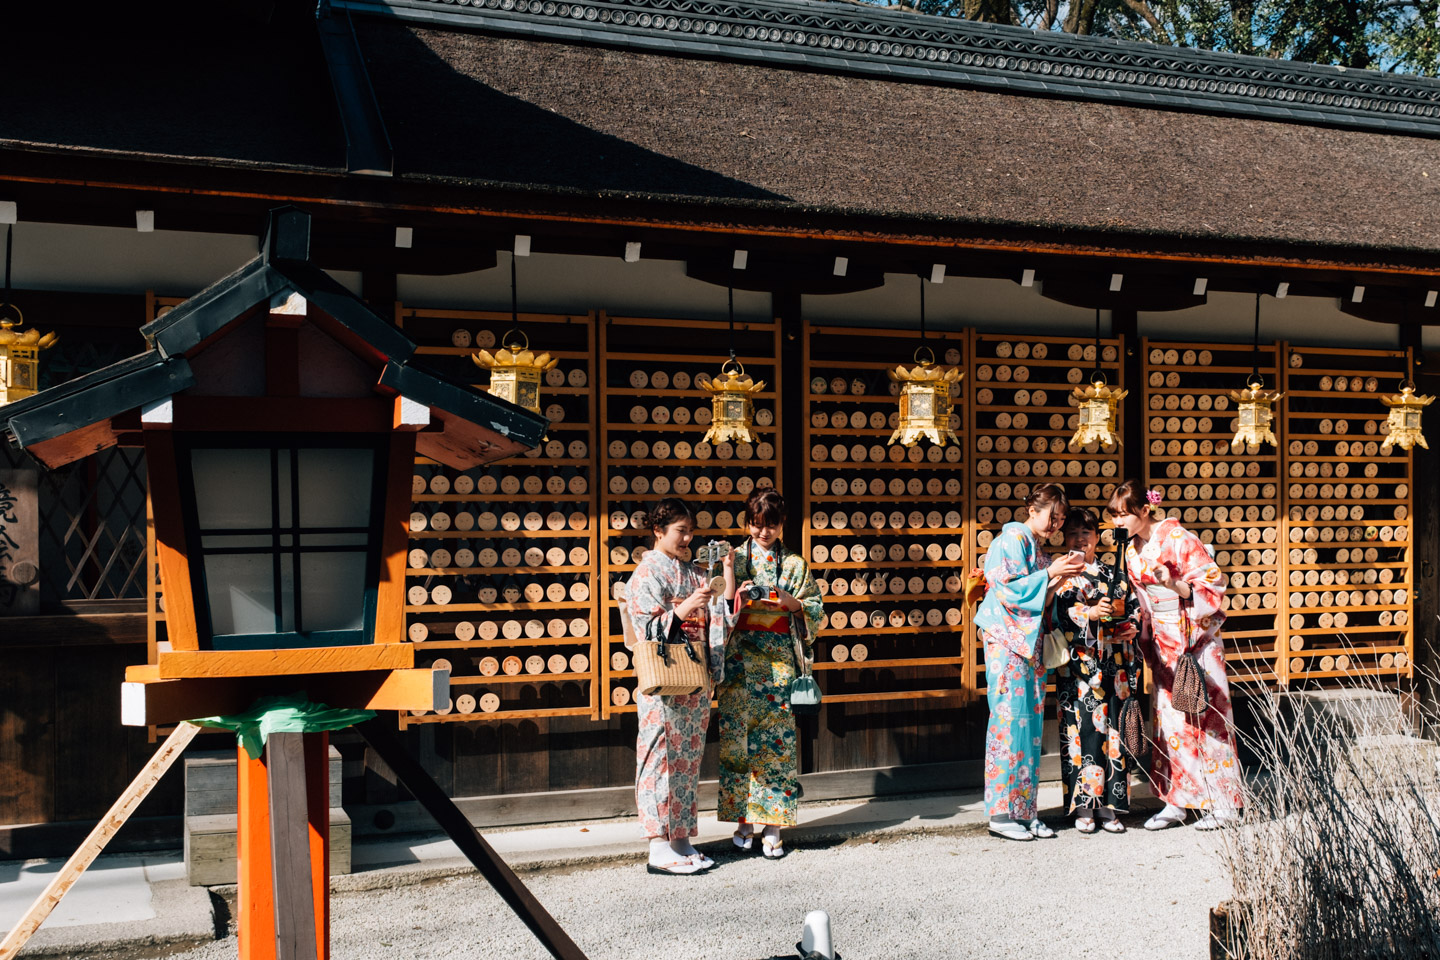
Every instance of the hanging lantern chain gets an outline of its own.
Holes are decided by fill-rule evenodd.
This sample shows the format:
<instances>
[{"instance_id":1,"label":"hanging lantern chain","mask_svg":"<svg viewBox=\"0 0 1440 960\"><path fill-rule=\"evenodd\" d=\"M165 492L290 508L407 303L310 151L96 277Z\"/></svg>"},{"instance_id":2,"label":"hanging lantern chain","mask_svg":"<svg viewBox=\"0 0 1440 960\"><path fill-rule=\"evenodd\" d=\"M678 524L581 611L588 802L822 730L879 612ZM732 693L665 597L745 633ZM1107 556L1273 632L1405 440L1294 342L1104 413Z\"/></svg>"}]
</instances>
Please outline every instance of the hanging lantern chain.
<instances>
[{"instance_id":1,"label":"hanging lantern chain","mask_svg":"<svg viewBox=\"0 0 1440 960\"><path fill-rule=\"evenodd\" d=\"M0 317L4 316L9 310L11 306L11 270L13 246L13 224L9 224L7 226L4 279L3 302L0 302Z\"/></svg>"},{"instance_id":2,"label":"hanging lantern chain","mask_svg":"<svg viewBox=\"0 0 1440 960\"><path fill-rule=\"evenodd\" d=\"M733 285L727 285L728 299L728 318L729 328L728 332L729 348L729 356L732 361L736 360L737 356L735 345L735 326L734 303L734 292Z\"/></svg>"},{"instance_id":3,"label":"hanging lantern chain","mask_svg":"<svg viewBox=\"0 0 1440 960\"><path fill-rule=\"evenodd\" d=\"M1252 346L1252 371L1251 380L1257 386L1264 384L1259 374L1259 340L1260 318L1260 302L1261 294L1257 292L1255 299L1255 304Z\"/></svg>"}]
</instances>

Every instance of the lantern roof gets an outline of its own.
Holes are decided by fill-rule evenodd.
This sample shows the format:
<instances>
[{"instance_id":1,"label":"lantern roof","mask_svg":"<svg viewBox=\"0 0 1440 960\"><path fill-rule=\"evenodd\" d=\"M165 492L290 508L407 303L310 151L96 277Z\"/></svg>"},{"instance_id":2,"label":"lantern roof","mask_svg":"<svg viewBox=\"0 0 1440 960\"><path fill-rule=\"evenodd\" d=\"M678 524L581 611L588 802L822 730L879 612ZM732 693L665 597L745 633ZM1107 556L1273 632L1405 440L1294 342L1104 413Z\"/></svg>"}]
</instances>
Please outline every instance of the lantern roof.
<instances>
[{"instance_id":1,"label":"lantern roof","mask_svg":"<svg viewBox=\"0 0 1440 960\"><path fill-rule=\"evenodd\" d=\"M140 329L149 350L6 406L0 416L11 441L51 469L121 442L125 434L138 430L141 408L197 386L208 374L198 373L194 360L286 295L298 295L307 303L306 319L377 373L372 392L385 396L400 396L429 408L432 426L417 435L417 452L460 470L538 446L548 422L542 417L478 389L416 357L416 344L333 278L308 262L310 216L295 207L272 210L259 256Z\"/></svg>"}]
</instances>

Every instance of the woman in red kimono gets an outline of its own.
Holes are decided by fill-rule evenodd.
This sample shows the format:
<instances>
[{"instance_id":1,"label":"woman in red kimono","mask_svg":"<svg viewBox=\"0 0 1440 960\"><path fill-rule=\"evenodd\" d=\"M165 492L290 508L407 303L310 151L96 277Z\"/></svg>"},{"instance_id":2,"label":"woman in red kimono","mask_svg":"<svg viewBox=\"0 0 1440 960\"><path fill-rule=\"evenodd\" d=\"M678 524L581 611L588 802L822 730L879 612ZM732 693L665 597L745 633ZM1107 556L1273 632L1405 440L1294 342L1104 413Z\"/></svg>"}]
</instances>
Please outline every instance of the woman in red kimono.
<instances>
[{"instance_id":1,"label":"woman in red kimono","mask_svg":"<svg viewBox=\"0 0 1440 960\"><path fill-rule=\"evenodd\" d=\"M1119 486L1107 505L1107 514L1132 537L1125 558L1141 603L1142 645L1153 676L1155 738L1152 771L1156 793L1168 805L1145 824L1146 829L1159 830L1185 823L1190 809L1202 812L1197 829L1215 829L1237 819L1243 803L1241 776L1233 736L1233 719L1221 635L1226 581L1202 542L1174 518L1156 519L1152 509L1160 497L1132 478ZM1204 676L1210 706L1200 715L1186 715L1171 704L1176 662L1183 653L1195 657Z\"/></svg>"}]
</instances>

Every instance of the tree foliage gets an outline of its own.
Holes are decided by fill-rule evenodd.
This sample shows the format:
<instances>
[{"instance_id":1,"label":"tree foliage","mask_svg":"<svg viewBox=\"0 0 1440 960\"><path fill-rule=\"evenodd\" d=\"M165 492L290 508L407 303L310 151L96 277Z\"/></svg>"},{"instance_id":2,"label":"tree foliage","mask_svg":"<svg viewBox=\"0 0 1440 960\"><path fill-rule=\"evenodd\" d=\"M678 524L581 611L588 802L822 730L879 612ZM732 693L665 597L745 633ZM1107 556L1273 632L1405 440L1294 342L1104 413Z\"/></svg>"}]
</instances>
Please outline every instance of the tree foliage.
<instances>
[{"instance_id":1,"label":"tree foliage","mask_svg":"<svg viewBox=\"0 0 1440 960\"><path fill-rule=\"evenodd\" d=\"M1440 0L1160 0L914 0L904 6L924 13L1078 34L1087 34L1274 58L1432 76L1440 75Z\"/></svg>"}]
</instances>

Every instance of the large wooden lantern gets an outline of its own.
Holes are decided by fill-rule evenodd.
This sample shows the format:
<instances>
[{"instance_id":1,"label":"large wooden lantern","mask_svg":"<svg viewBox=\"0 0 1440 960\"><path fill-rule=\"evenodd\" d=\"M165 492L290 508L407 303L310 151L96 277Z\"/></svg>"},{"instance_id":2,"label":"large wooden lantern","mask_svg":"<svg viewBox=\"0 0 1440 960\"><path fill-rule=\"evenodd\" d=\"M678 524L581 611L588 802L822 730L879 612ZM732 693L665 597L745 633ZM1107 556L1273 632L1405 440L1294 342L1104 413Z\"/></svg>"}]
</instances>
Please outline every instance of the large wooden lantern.
<instances>
[{"instance_id":1,"label":"large wooden lantern","mask_svg":"<svg viewBox=\"0 0 1440 960\"><path fill-rule=\"evenodd\" d=\"M112 445L144 446L169 641L152 664L127 669L121 719L124 724L153 725L250 712L261 697L287 696L341 710L436 709L448 696L448 672L415 668L413 647L405 641L405 574L413 463L418 454L460 471L534 448L545 432L544 418L468 385L461 376L411 365L416 345L309 261L309 216L290 207L273 212L259 257L142 329L149 351L12 404L0 413L12 442L48 468L57 468ZM286 881L314 884L313 957L328 952L324 847L328 802L308 804L310 840L305 840L305 781L324 786L326 733L284 734L304 758L277 756L275 734L261 759L240 752L240 921L242 958L272 957L295 911L281 891L283 858L308 849L312 868ZM300 790L301 834L270 826L278 791Z\"/></svg>"}]
</instances>

